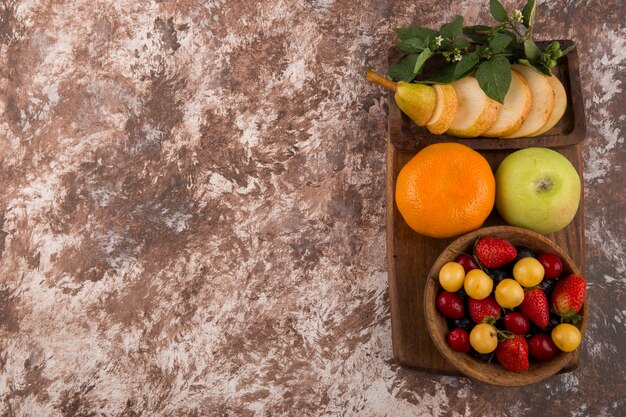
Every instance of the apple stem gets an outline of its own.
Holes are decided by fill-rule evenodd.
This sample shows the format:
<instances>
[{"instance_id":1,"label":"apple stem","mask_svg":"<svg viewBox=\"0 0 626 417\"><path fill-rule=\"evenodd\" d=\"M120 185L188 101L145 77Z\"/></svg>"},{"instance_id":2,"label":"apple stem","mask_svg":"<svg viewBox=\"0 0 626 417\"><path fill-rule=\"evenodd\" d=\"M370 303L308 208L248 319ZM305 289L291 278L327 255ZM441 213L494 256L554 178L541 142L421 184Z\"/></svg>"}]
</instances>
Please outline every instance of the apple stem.
<instances>
[{"instance_id":1,"label":"apple stem","mask_svg":"<svg viewBox=\"0 0 626 417\"><path fill-rule=\"evenodd\" d=\"M369 70L366 75L366 79L371 82L379 85L389 89L395 92L397 91L397 83L388 79L384 77L372 70Z\"/></svg>"}]
</instances>

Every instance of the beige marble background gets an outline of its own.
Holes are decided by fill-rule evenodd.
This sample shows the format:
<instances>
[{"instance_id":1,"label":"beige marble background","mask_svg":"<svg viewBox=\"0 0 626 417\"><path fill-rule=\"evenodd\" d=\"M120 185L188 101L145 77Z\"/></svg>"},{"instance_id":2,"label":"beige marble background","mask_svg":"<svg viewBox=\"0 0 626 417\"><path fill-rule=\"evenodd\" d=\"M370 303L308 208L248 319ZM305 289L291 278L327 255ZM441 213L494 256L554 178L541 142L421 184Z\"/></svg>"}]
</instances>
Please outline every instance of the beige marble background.
<instances>
[{"instance_id":1,"label":"beige marble background","mask_svg":"<svg viewBox=\"0 0 626 417\"><path fill-rule=\"evenodd\" d=\"M578 43L588 128L585 144L586 266L592 315L579 370L524 389L496 389L467 380L407 371L393 364L386 277L384 187L387 95L362 79L367 68L384 71L393 28L414 23L437 26L457 13L474 23L486 17L488 1L277 0L257 2L217 0L203 1L2 0L0 4L0 410L2 416L239 416L258 415L461 416L498 415L619 416L625 411L626 318L624 88L626 26L623 0L557 0L539 4L539 37L572 38Z\"/></svg>"}]
</instances>

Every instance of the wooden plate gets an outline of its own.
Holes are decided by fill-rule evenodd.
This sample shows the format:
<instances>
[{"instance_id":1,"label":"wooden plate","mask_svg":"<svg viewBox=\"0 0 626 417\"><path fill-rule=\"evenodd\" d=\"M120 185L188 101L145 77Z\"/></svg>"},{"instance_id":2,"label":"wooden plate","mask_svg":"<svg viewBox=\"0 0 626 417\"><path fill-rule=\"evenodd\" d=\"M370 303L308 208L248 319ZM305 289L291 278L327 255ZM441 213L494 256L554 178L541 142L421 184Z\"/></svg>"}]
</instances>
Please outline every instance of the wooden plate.
<instances>
[{"instance_id":1,"label":"wooden plate","mask_svg":"<svg viewBox=\"0 0 626 417\"><path fill-rule=\"evenodd\" d=\"M538 382L557 373L577 359L578 352L562 353L547 361L531 361L529 370L524 373L516 373L507 371L494 360L491 364L474 358L470 355L454 351L445 340L449 330L444 316L438 312L435 306L435 300L438 294L443 290L438 281L438 272L444 264L454 260L459 252L471 253L475 240L480 237L488 236L506 239L515 245L520 245L528 247L537 252L545 252L557 254L563 261L563 276L572 273L580 275L580 271L568 254L547 238L530 230L509 226L496 226L480 229L462 236L450 244L437 259L430 270L424 290L424 311L427 328L437 349L451 365L466 375L490 384L504 386L522 386ZM580 329L583 338L587 325L589 312L585 302L581 314L582 320L575 325Z\"/></svg>"},{"instance_id":2,"label":"wooden plate","mask_svg":"<svg viewBox=\"0 0 626 417\"><path fill-rule=\"evenodd\" d=\"M574 145L581 142L586 137L586 126L584 114L584 105L581 91L578 58L576 48L560 60L554 71L555 75L561 80L568 95L568 104L566 112L559 123L553 128L542 136L535 138L508 139L486 138L481 137L470 139L457 138L447 135L433 135L424 127L418 127L405 115L401 111L396 104L392 94L390 94L389 107L389 125L392 144L399 151L414 152L425 145L440 142L454 142L461 143L478 150L519 149L534 146L556 148ZM396 61L399 57L401 52L394 47L390 52L389 57L390 64ZM564 48L574 43L570 40L558 40ZM552 41L537 42L542 47Z\"/></svg>"}]
</instances>

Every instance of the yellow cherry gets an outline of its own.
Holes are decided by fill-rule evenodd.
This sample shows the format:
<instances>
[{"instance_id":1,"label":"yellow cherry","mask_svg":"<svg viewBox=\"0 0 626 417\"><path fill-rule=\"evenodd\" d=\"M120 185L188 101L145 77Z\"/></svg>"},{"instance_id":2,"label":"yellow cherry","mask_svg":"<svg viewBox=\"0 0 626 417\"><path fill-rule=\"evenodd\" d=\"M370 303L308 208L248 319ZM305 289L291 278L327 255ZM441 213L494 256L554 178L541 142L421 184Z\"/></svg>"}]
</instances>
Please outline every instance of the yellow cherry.
<instances>
[{"instance_id":1,"label":"yellow cherry","mask_svg":"<svg viewBox=\"0 0 626 417\"><path fill-rule=\"evenodd\" d=\"M464 284L464 288L468 296L477 300L481 300L489 296L493 289L493 281L486 273L479 269L475 269L468 272L465 277Z\"/></svg>"},{"instance_id":2,"label":"yellow cherry","mask_svg":"<svg viewBox=\"0 0 626 417\"><path fill-rule=\"evenodd\" d=\"M493 352L497 347L498 342L497 337L497 330L492 324L482 323L475 326L470 333L470 344L478 353L484 354Z\"/></svg>"},{"instance_id":3,"label":"yellow cherry","mask_svg":"<svg viewBox=\"0 0 626 417\"><path fill-rule=\"evenodd\" d=\"M464 281L465 277L465 271L462 265L456 262L448 262L440 269L439 274L439 281L441 285L446 291L453 292L459 291L463 286Z\"/></svg>"},{"instance_id":4,"label":"yellow cherry","mask_svg":"<svg viewBox=\"0 0 626 417\"><path fill-rule=\"evenodd\" d=\"M567 352L571 352L577 349L581 342L581 335L579 329L575 326L571 324L567 323L563 323L556 326L552 331L551 336L554 343L561 351Z\"/></svg>"},{"instance_id":5,"label":"yellow cherry","mask_svg":"<svg viewBox=\"0 0 626 417\"><path fill-rule=\"evenodd\" d=\"M524 287L533 287L539 284L543 279L545 271L543 266L537 259L529 257L525 257L516 262L513 268L513 275L516 281Z\"/></svg>"},{"instance_id":6,"label":"yellow cherry","mask_svg":"<svg viewBox=\"0 0 626 417\"><path fill-rule=\"evenodd\" d=\"M520 305L524 299L524 290L518 282L509 278L505 278L496 286L495 293L495 299L500 306L504 308L514 308Z\"/></svg>"}]
</instances>

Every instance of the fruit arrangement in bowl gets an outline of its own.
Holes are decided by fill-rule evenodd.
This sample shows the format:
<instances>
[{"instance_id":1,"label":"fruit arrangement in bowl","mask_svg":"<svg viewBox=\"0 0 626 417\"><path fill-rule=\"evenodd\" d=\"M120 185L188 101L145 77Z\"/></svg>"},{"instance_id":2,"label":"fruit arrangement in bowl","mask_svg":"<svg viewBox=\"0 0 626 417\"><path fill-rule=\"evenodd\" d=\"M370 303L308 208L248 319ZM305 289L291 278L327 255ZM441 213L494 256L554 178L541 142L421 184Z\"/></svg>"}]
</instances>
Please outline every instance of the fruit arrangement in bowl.
<instances>
[{"instance_id":1,"label":"fruit arrangement in bowl","mask_svg":"<svg viewBox=\"0 0 626 417\"><path fill-rule=\"evenodd\" d=\"M560 371L568 364L582 340L587 323L588 313L585 302L586 281L568 255L550 240L529 230L508 226L496 226L478 230L463 236L452 243L438 258L430 271L424 294L425 317L428 330L436 347L451 364L467 375L491 384L513 386L535 383Z\"/></svg>"},{"instance_id":2,"label":"fruit arrangement in bowl","mask_svg":"<svg viewBox=\"0 0 626 417\"><path fill-rule=\"evenodd\" d=\"M419 27L400 28L395 31L399 39L398 48L405 54L390 67L385 77L371 70L366 75L366 79L393 91L396 104L417 126L424 126L434 135L444 134L461 138L473 138L477 137L511 139L542 136L555 127L567 110L568 94L562 82L555 74L556 62L573 49L574 45L564 47L556 40L543 46L533 40L536 8L536 0L528 0L522 10L506 11L499 0L490 0L491 15L498 23L493 26L482 25L464 26L464 17L458 16L438 29Z\"/></svg>"}]
</instances>

